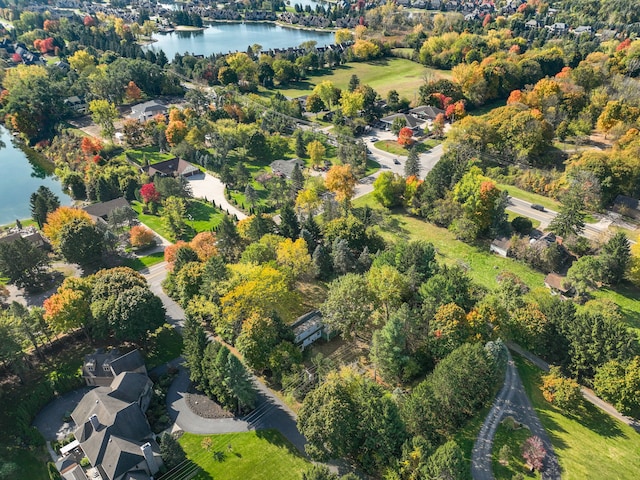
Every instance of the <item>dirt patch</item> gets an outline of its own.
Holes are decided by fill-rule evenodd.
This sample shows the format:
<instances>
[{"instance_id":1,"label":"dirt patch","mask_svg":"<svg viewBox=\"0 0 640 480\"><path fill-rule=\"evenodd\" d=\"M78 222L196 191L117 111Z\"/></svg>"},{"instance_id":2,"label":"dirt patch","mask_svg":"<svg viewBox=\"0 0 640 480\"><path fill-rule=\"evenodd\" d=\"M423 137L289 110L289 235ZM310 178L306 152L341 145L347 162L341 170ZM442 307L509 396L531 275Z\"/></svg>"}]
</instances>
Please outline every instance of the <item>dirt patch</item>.
<instances>
[{"instance_id":1,"label":"dirt patch","mask_svg":"<svg viewBox=\"0 0 640 480\"><path fill-rule=\"evenodd\" d=\"M202 392L197 390L192 386L190 386L185 399L188 406L193 413L203 418L211 419L226 418L232 418L235 416L232 413L224 409L217 403Z\"/></svg>"}]
</instances>

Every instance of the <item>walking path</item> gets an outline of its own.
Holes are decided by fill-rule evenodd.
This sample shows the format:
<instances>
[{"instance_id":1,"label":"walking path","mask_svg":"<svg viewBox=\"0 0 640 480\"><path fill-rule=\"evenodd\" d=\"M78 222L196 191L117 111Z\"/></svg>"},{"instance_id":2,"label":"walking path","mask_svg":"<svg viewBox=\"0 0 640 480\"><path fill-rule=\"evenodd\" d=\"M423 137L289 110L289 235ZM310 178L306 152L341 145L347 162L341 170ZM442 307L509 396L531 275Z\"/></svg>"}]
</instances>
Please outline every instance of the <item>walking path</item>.
<instances>
[{"instance_id":1,"label":"walking path","mask_svg":"<svg viewBox=\"0 0 640 480\"><path fill-rule=\"evenodd\" d=\"M534 410L525 390L510 352L507 352L508 358L504 384L482 426L473 448L472 455L472 475L475 480L493 480L492 456L494 437L500 422L507 416L511 416L517 421L527 426L533 435L540 437L547 453L541 477L545 480L555 480L561 478L560 467L551 442L538 417Z\"/></svg>"}]
</instances>

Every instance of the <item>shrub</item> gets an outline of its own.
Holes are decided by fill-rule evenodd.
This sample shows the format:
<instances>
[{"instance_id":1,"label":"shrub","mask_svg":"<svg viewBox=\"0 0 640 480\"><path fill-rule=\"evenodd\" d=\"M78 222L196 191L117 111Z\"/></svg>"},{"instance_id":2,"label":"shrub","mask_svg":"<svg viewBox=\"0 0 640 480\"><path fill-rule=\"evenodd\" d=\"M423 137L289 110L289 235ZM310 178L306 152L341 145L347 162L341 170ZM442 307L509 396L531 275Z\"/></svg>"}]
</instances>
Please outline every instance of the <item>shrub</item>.
<instances>
[{"instance_id":1,"label":"shrub","mask_svg":"<svg viewBox=\"0 0 640 480\"><path fill-rule=\"evenodd\" d=\"M131 246L135 248L142 248L150 246L155 243L155 237L153 231L146 227L141 225L137 225L132 227L129 233Z\"/></svg>"}]
</instances>

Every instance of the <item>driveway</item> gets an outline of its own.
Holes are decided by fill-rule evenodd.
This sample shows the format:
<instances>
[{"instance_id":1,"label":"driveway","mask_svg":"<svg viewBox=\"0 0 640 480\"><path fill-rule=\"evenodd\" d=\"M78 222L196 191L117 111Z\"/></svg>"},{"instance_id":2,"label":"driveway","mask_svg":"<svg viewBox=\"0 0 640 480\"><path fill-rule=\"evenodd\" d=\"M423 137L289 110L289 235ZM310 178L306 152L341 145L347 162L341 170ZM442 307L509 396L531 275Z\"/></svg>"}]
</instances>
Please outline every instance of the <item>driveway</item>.
<instances>
[{"instance_id":1,"label":"driveway","mask_svg":"<svg viewBox=\"0 0 640 480\"><path fill-rule=\"evenodd\" d=\"M65 415L73 411L83 397L92 387L85 386L55 399L44 407L35 417L33 424L40 432L47 441L59 440L63 439L72 432L75 427L74 421L66 422L63 419Z\"/></svg>"},{"instance_id":2,"label":"driveway","mask_svg":"<svg viewBox=\"0 0 640 480\"><path fill-rule=\"evenodd\" d=\"M224 194L225 185L217 178L207 173L200 173L186 178L192 190L193 197L215 202L215 205L233 215L235 214L240 221L248 216L228 202Z\"/></svg>"},{"instance_id":3,"label":"driveway","mask_svg":"<svg viewBox=\"0 0 640 480\"><path fill-rule=\"evenodd\" d=\"M507 350L508 360L504 384L483 424L473 447L471 472L474 480L494 480L492 465L492 452L495 433L501 421L507 416L511 416L517 421L527 426L533 435L540 437L547 453L542 472L542 480L557 480L561 478L559 464L550 440L531 404L520 378L511 355Z\"/></svg>"}]
</instances>

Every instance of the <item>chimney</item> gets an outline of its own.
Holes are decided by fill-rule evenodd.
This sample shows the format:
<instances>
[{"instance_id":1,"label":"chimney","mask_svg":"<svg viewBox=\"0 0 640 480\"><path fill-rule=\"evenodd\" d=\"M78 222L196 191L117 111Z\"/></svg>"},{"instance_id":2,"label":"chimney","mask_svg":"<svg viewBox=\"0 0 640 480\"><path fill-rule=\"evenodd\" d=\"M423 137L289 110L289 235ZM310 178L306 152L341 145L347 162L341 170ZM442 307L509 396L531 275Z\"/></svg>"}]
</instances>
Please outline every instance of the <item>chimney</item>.
<instances>
[{"instance_id":1,"label":"chimney","mask_svg":"<svg viewBox=\"0 0 640 480\"><path fill-rule=\"evenodd\" d=\"M96 431L99 429L100 425L100 423L96 414L92 414L89 418L89 420L91 423L94 430Z\"/></svg>"},{"instance_id":2,"label":"chimney","mask_svg":"<svg viewBox=\"0 0 640 480\"><path fill-rule=\"evenodd\" d=\"M149 473L152 475L158 472L159 468L155 459L151 445L148 441L140 447L145 459L149 469Z\"/></svg>"}]
</instances>

